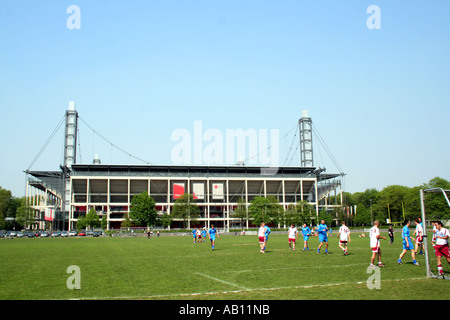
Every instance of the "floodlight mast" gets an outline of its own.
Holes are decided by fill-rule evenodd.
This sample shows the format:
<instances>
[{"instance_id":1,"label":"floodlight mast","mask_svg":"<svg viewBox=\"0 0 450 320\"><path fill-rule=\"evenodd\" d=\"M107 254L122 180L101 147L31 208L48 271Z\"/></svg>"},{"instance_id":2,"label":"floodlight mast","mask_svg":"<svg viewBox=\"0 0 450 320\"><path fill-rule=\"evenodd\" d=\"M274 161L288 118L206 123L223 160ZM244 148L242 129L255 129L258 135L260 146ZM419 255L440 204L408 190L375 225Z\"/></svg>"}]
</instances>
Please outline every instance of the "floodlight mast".
<instances>
[{"instance_id":1,"label":"floodlight mast","mask_svg":"<svg viewBox=\"0 0 450 320\"><path fill-rule=\"evenodd\" d=\"M70 176L68 172L70 171L72 165L76 163L77 140L78 120L78 113L76 110L74 101L70 101L69 104L68 109L66 112L65 137L64 158L64 165L61 167L63 171L64 175L63 179L64 187L63 202L61 210L63 212L69 212L70 208Z\"/></svg>"},{"instance_id":2,"label":"floodlight mast","mask_svg":"<svg viewBox=\"0 0 450 320\"><path fill-rule=\"evenodd\" d=\"M308 114L308 110L302 110L302 117L299 121L300 141L300 162L301 167L314 167L313 154L312 128L312 121Z\"/></svg>"},{"instance_id":3,"label":"floodlight mast","mask_svg":"<svg viewBox=\"0 0 450 320\"><path fill-rule=\"evenodd\" d=\"M72 164L76 163L76 150L78 122L78 113L75 108L75 102L70 100L68 108L66 112L65 140L64 161L64 167L70 168Z\"/></svg>"}]
</instances>

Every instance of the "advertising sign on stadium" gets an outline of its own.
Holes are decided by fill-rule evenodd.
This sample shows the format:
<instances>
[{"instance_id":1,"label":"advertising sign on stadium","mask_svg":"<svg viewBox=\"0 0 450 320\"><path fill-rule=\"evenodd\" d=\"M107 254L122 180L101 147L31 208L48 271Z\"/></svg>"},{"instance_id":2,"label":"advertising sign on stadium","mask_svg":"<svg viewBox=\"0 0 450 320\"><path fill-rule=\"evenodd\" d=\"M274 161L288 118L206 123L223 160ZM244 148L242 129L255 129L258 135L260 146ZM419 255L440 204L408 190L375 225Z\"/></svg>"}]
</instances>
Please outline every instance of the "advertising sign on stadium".
<instances>
[{"instance_id":1,"label":"advertising sign on stadium","mask_svg":"<svg viewBox=\"0 0 450 320\"><path fill-rule=\"evenodd\" d=\"M44 216L45 221L53 221L53 209L49 208L46 208L45 211L45 218Z\"/></svg>"},{"instance_id":2,"label":"advertising sign on stadium","mask_svg":"<svg viewBox=\"0 0 450 320\"><path fill-rule=\"evenodd\" d=\"M193 198L196 199L203 200L205 191L204 193L205 188L204 187L204 183L193 183Z\"/></svg>"},{"instance_id":3,"label":"advertising sign on stadium","mask_svg":"<svg viewBox=\"0 0 450 320\"><path fill-rule=\"evenodd\" d=\"M223 200L224 198L224 192L223 183L213 183L212 185L213 193L212 191L213 199L216 200Z\"/></svg>"},{"instance_id":4,"label":"advertising sign on stadium","mask_svg":"<svg viewBox=\"0 0 450 320\"><path fill-rule=\"evenodd\" d=\"M183 183L173 183L173 199L177 199L181 197L185 192L185 184Z\"/></svg>"}]
</instances>

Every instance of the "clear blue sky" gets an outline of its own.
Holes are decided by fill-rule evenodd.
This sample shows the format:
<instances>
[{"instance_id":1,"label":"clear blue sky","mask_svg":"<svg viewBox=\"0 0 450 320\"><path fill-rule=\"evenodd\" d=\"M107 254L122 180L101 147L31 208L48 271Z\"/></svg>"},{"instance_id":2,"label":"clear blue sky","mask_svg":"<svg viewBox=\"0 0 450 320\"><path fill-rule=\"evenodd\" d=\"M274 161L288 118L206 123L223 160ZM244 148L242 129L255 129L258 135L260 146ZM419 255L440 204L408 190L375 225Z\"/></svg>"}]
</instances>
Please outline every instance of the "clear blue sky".
<instances>
[{"instance_id":1,"label":"clear blue sky","mask_svg":"<svg viewBox=\"0 0 450 320\"><path fill-rule=\"evenodd\" d=\"M24 173L65 112L69 101L74 100L81 118L114 143L136 156L155 164L171 164L171 151L175 144L170 138L175 129L184 128L193 132L194 121L202 121L203 129L278 129L281 137L296 125L303 109L307 109L322 137L345 173L345 191L354 192L396 184L417 186L437 176L450 180L450 153L448 134L450 119L450 0L414 1L350 0L306 1L202 0L88 1L76 0L28 1L3 1L0 10L0 186L12 191L16 197L24 194ZM81 162L91 163L96 152L104 163L139 163L107 145L85 125L80 123ZM31 170L57 170L62 161L63 133L61 129ZM381 30L369 30L366 25L368 7L374 4L381 8ZM68 6L77 4L81 11L81 29L69 30L66 25ZM316 166L325 166L330 174L338 171L316 140ZM280 164L284 163L293 135L280 140ZM290 165L300 165L297 154Z\"/></svg>"}]
</instances>

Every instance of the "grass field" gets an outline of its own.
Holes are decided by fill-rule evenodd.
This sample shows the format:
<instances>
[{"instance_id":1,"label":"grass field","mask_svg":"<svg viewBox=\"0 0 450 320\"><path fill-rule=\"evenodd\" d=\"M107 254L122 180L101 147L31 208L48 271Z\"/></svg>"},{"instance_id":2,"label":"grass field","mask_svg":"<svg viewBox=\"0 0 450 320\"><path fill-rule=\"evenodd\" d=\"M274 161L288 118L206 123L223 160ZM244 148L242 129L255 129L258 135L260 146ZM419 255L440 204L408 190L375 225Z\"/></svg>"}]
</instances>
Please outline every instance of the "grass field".
<instances>
[{"instance_id":1,"label":"grass field","mask_svg":"<svg viewBox=\"0 0 450 320\"><path fill-rule=\"evenodd\" d=\"M259 300L336 299L340 300L399 299L449 299L450 281L425 278L424 256L418 256L419 266L413 266L409 253L404 257L404 266L397 265L397 258L401 251L401 239L397 238L391 247L387 241L382 241L382 260L387 267L380 269L381 289L369 289L366 282L373 273L367 273L371 254L368 238L358 238L355 234L350 244L348 256L344 256L338 246L338 240L334 235L330 240L329 255L317 255L318 237L309 238L310 252L302 252L301 236L296 251L289 251L287 241L287 235L271 235L266 254L259 253L259 245L256 236L223 236L216 240L216 250L212 252L209 242L194 245L191 237L164 237L149 239L144 237L116 238L48 238L0 240L0 300L93 299L114 299L207 300L211 299L228 300ZM72 265L79 266L81 274L81 290L68 289L66 283L69 276L66 269ZM450 267L444 262L444 272L450 273ZM435 259L433 255L431 264L435 269Z\"/></svg>"}]
</instances>

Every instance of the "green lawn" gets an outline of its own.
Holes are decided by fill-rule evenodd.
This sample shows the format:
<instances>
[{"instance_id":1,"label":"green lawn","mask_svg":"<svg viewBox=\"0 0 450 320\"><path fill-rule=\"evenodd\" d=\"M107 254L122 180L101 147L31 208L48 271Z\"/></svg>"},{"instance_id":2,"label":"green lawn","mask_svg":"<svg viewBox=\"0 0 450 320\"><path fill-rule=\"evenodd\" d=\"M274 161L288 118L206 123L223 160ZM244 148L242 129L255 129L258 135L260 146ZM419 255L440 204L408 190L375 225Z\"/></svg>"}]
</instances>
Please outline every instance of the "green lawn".
<instances>
[{"instance_id":1,"label":"green lawn","mask_svg":"<svg viewBox=\"0 0 450 320\"><path fill-rule=\"evenodd\" d=\"M338 246L338 239L333 236L330 240L329 255L317 255L318 237L310 237L310 252L301 252L302 243L298 243L296 252L288 250L287 235L271 235L266 254L260 254L257 236L223 236L216 241L216 250L212 252L209 242L193 245L191 237L164 237L149 239L144 237L124 238L93 238L17 239L0 241L0 300L21 299L41 300L46 299L136 299L189 300L226 299L234 300L347 299L387 299L449 299L450 281L431 279L426 279L423 255L418 257L420 266L413 266L409 253L405 258L402 266L397 265L397 258L401 251L401 239L396 239L394 245L389 246L387 241L382 242L383 261L387 267L380 269L381 289L367 289L367 280L372 274L367 272L371 253L368 238L358 238L355 234L349 248L349 255L344 257ZM81 273L81 290L69 290L65 284L70 275L66 271L70 265L79 266ZM444 271L450 273L450 266L444 262ZM434 255L430 263L435 268Z\"/></svg>"}]
</instances>

